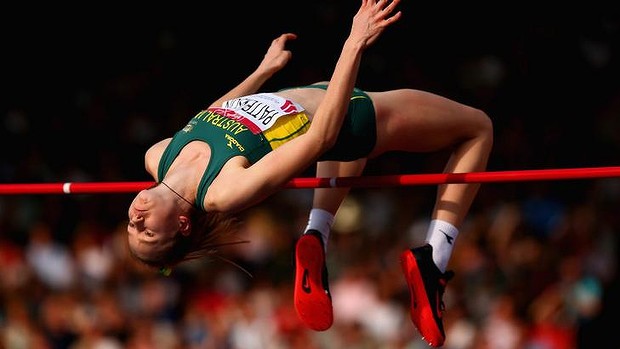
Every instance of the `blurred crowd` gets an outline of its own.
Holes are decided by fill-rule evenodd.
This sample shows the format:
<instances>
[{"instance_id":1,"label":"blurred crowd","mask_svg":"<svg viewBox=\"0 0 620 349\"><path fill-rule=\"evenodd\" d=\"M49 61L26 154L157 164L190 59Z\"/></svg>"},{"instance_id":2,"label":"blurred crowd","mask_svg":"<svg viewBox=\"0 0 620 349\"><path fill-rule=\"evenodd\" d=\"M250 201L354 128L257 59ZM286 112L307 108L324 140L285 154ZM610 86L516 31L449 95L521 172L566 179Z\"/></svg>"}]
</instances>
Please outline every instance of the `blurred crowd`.
<instances>
[{"instance_id":1,"label":"blurred crowd","mask_svg":"<svg viewBox=\"0 0 620 349\"><path fill-rule=\"evenodd\" d=\"M125 243L127 207L134 194L0 195L0 349L34 348L279 349L411 349L426 348L409 319L409 296L398 259L404 249L423 242L435 193L433 185L396 188L355 188L338 213L328 250L328 265L336 324L326 332L308 331L298 319L292 305L293 246L305 225L313 191L306 189L287 189L244 213L244 224L235 244L218 251L208 258L178 266L170 276L154 275L128 259ZM290 66L266 84L265 90L328 79L351 7L332 1L319 1L300 17L283 19L280 26L269 22L240 42L193 21L158 12L149 25L135 26L125 17L113 24L75 20L83 35L73 39L74 31L50 26L33 34L21 27L13 28L2 70L5 95L0 103L3 155L0 159L0 183L150 181L143 168L143 155L148 146L178 130L196 112L233 86L255 67L273 37L288 30L301 34ZM486 110L494 121L496 140L488 170L509 170L617 166L620 147L620 51L620 23L611 11L574 9L552 17L516 9L519 20L477 13L432 15L433 6L404 4L406 17L365 55L358 84L369 91L404 86L433 91ZM449 268L456 272L444 295L447 339L445 349L564 349L620 346L620 340L610 331L619 292L620 178L484 184L460 233ZM394 154L370 161L366 174L440 173L447 154ZM251 14L237 14L237 19L249 20ZM314 176L311 168L303 176Z\"/></svg>"}]
</instances>

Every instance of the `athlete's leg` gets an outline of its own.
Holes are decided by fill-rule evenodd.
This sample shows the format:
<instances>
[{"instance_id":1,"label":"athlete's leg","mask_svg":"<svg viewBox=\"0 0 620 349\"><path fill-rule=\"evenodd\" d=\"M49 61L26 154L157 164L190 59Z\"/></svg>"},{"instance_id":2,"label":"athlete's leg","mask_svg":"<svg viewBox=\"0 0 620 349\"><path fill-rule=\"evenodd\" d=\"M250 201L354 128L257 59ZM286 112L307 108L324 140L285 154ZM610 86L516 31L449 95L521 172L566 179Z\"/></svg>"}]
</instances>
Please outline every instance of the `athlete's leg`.
<instances>
[{"instance_id":1,"label":"athlete's leg","mask_svg":"<svg viewBox=\"0 0 620 349\"><path fill-rule=\"evenodd\" d=\"M430 152L451 148L451 155L444 169L444 173L472 172L485 170L493 141L493 131L491 121L485 113L479 110L433 94L414 90L398 90L371 94L377 114L377 146L371 155L378 155L389 150L397 150L415 152ZM447 282L453 273L445 271L459 230L479 189L479 183L469 184L447 184L439 185L430 224L427 233L425 245L405 251L401 256L401 262L411 297L411 317L414 324L424 339L432 346L442 346L445 339L442 318L443 307L442 296Z\"/></svg>"},{"instance_id":2,"label":"athlete's leg","mask_svg":"<svg viewBox=\"0 0 620 349\"><path fill-rule=\"evenodd\" d=\"M304 235L297 241L295 250L296 266L295 271L294 300L295 308L300 318L309 328L320 331L330 328L333 322L333 314L327 269L325 258L330 231L337 211L349 191L349 188L316 188L314 192L313 204L308 223L304 231ZM327 161L317 163L316 177L336 177L357 176L361 175L366 163L366 158L349 162L341 162Z\"/></svg>"},{"instance_id":3,"label":"athlete's leg","mask_svg":"<svg viewBox=\"0 0 620 349\"><path fill-rule=\"evenodd\" d=\"M404 89L385 92L369 93L374 102L377 115L377 145L370 156L376 156L388 151L432 152L451 148L451 155L443 171L447 173L485 171L493 141L493 132L491 120L484 112L437 95L417 90ZM449 184L439 185L432 219L443 221L459 230L481 185L476 183L469 184ZM440 268L444 269L448 261L442 258Z\"/></svg>"},{"instance_id":4,"label":"athlete's leg","mask_svg":"<svg viewBox=\"0 0 620 349\"><path fill-rule=\"evenodd\" d=\"M343 187L341 188L318 188L314 190L313 203L312 210L310 214L308 225L306 227L305 232L311 229L318 230L322 235L326 250L327 246L331 225L339 207L349 192L350 188ZM347 162L327 161L317 163L316 176L329 178L334 177L339 177L360 176L364 170L367 160L365 159L359 159L359 160ZM318 212L315 219L315 212Z\"/></svg>"}]
</instances>

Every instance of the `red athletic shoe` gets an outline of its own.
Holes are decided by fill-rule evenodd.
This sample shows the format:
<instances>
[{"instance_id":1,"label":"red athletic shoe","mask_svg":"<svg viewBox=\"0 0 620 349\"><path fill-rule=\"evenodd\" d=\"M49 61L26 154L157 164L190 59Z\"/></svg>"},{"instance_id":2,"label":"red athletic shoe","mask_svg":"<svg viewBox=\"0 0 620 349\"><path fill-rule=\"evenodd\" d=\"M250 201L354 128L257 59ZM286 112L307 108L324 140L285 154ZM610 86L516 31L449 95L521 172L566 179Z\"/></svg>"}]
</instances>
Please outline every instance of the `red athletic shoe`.
<instances>
[{"instance_id":1,"label":"red athletic shoe","mask_svg":"<svg viewBox=\"0 0 620 349\"><path fill-rule=\"evenodd\" d=\"M442 299L448 280L452 278L454 274L451 270L442 274L432 260L432 247L428 244L420 247L404 251L401 255L401 265L408 285L411 298L411 318L413 323L424 340L432 347L440 347L444 344L445 338L445 334L443 326L443 313L445 308Z\"/></svg>"},{"instance_id":2,"label":"red athletic shoe","mask_svg":"<svg viewBox=\"0 0 620 349\"><path fill-rule=\"evenodd\" d=\"M325 258L324 247L321 235L318 231L310 230L299 238L296 244L295 255L296 268L294 290L294 303L296 311L300 319L311 329L318 331L323 331L329 329L333 323L333 315L331 295L329 291L327 269L325 263Z\"/></svg>"}]
</instances>

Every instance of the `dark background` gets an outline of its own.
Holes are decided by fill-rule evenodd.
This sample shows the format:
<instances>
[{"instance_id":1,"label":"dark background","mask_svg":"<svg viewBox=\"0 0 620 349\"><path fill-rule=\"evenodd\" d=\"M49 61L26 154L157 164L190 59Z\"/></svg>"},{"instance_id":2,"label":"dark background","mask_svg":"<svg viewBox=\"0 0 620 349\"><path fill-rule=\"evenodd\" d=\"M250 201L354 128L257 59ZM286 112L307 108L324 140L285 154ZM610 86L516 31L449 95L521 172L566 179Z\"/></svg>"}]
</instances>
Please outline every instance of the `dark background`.
<instances>
[{"instance_id":1,"label":"dark background","mask_svg":"<svg viewBox=\"0 0 620 349\"><path fill-rule=\"evenodd\" d=\"M271 39L284 32L296 32L300 38L290 45L295 57L287 67L265 85L265 90L328 79L358 2L316 1L301 10L295 2L275 2L263 3L216 2L205 10L183 5L149 6L98 6L66 12L51 9L5 11L2 32L2 112L24 111L29 131L20 133L3 128L2 138L15 146L9 157L24 158L16 154L36 145L41 147L60 181L74 163L103 181L92 152L121 156L123 178L130 180L145 176L136 157L152 140L170 135L190 113L204 106L236 84L258 64ZM486 110L494 120L498 141L490 169L597 166L615 162L616 140L604 133L618 90L618 23L615 11L605 6L546 8L534 6L479 6L468 4L402 2L403 20L389 29L364 57L358 85L369 90L409 87L432 91ZM139 136L132 135L131 116L147 117L146 144L133 144ZM503 135L513 133L517 127L524 133L524 143L512 154L503 154L506 140ZM7 182L20 180L10 173L2 179Z\"/></svg>"}]
</instances>

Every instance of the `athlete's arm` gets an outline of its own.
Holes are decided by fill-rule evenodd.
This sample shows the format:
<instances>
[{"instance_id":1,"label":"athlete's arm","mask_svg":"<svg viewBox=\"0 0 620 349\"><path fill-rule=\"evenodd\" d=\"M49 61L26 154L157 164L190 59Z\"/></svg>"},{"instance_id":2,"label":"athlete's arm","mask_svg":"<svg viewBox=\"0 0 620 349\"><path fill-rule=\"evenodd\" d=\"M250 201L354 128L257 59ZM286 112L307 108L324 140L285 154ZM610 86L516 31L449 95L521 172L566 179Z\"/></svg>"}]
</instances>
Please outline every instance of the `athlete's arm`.
<instances>
[{"instance_id":1,"label":"athlete's arm","mask_svg":"<svg viewBox=\"0 0 620 349\"><path fill-rule=\"evenodd\" d=\"M251 166L245 168L240 161L237 166L225 166L208 190L205 207L224 211L244 209L261 201L271 195L312 164L336 142L338 134L347 110L350 96L354 87L362 55L365 49L372 44L386 27L400 18L400 11L391 14L400 0L394 0L388 3L388 0L362 0L362 5L354 17L350 33L344 44L324 98L318 107L308 131L271 152Z\"/></svg>"},{"instance_id":2,"label":"athlete's arm","mask_svg":"<svg viewBox=\"0 0 620 349\"><path fill-rule=\"evenodd\" d=\"M285 33L273 40L263 59L255 71L253 72L245 79L242 82L212 104L210 107L221 106L224 101L255 93L265 82L286 65L292 56L291 51L285 49L286 41L296 39L296 35L291 33Z\"/></svg>"},{"instance_id":3,"label":"athlete's arm","mask_svg":"<svg viewBox=\"0 0 620 349\"><path fill-rule=\"evenodd\" d=\"M309 130L306 135L316 138L318 142L325 142L323 151L327 150L335 143L348 107L349 99L355 84L363 51L377 39L386 27L397 21L401 16L401 12L392 13L401 0L378 0L362 0L362 4L353 19L350 33L344 44L341 54L337 62L324 98L317 108Z\"/></svg>"}]
</instances>

